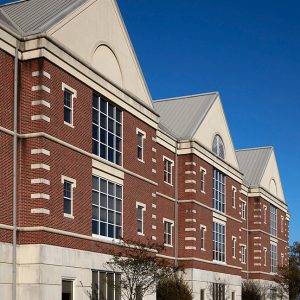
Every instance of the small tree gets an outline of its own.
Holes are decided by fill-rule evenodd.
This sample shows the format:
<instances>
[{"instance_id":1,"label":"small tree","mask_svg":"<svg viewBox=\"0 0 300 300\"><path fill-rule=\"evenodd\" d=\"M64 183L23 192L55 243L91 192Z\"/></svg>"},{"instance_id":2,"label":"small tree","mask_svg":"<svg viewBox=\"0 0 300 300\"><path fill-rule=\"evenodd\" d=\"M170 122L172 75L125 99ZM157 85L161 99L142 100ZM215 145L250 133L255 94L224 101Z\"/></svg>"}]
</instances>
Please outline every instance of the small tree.
<instances>
[{"instance_id":1,"label":"small tree","mask_svg":"<svg viewBox=\"0 0 300 300\"><path fill-rule=\"evenodd\" d=\"M191 300L193 299L192 290L188 283L183 279L182 275L180 276L177 275L160 280L157 287L157 300Z\"/></svg>"},{"instance_id":2,"label":"small tree","mask_svg":"<svg viewBox=\"0 0 300 300\"><path fill-rule=\"evenodd\" d=\"M244 280L242 284L242 299L245 300L262 300L263 298L261 287L258 283L250 280Z\"/></svg>"},{"instance_id":3,"label":"small tree","mask_svg":"<svg viewBox=\"0 0 300 300\"><path fill-rule=\"evenodd\" d=\"M107 263L107 267L113 271L121 274L120 282L119 282L121 289L123 299L132 300L140 300L145 296L154 293L157 285L160 281L173 276L180 269L176 268L164 259L158 257L156 254L161 252L164 248L164 246L150 240L147 240L147 242L127 240L122 240L121 249L113 253L111 260Z\"/></svg>"},{"instance_id":4,"label":"small tree","mask_svg":"<svg viewBox=\"0 0 300 300\"><path fill-rule=\"evenodd\" d=\"M289 264L284 266L279 266L277 271L277 275L275 276L275 280L281 288L281 292L283 292L288 295L290 300L295 300L300 292L300 243L296 242L290 247L289 256Z\"/></svg>"}]
</instances>

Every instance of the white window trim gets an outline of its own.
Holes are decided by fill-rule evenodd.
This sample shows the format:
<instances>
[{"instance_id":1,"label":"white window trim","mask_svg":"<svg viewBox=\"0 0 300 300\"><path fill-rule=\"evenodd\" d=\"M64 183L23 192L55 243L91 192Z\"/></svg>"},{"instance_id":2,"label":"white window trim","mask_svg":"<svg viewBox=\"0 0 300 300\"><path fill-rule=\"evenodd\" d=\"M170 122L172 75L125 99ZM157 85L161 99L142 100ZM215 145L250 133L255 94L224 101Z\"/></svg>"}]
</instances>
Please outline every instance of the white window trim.
<instances>
[{"instance_id":1,"label":"white window trim","mask_svg":"<svg viewBox=\"0 0 300 300\"><path fill-rule=\"evenodd\" d=\"M202 167L200 167L200 189L201 193L206 194L205 189L205 181L206 173L206 169ZM201 188L201 175L203 171L204 176L203 181L203 191Z\"/></svg>"},{"instance_id":2,"label":"white window trim","mask_svg":"<svg viewBox=\"0 0 300 300\"><path fill-rule=\"evenodd\" d=\"M227 240L226 235L227 233L226 222L223 221L215 218L213 216L213 223L217 223L224 226L225 231L224 242L224 261L221 261L214 259L213 260L214 263L223 265L227 265ZM213 251L213 246L212 249Z\"/></svg>"},{"instance_id":3,"label":"white window trim","mask_svg":"<svg viewBox=\"0 0 300 300\"><path fill-rule=\"evenodd\" d=\"M284 231L284 216L281 216L281 233L285 232Z\"/></svg>"},{"instance_id":4,"label":"white window trim","mask_svg":"<svg viewBox=\"0 0 300 300\"><path fill-rule=\"evenodd\" d=\"M77 91L73 88L64 83L62 83L62 89L63 91L68 90L71 94L72 95L71 100L72 104L71 117L71 123L69 123L65 121L64 120L64 124L72 128L74 128L74 99L77 98Z\"/></svg>"},{"instance_id":5,"label":"white window trim","mask_svg":"<svg viewBox=\"0 0 300 300\"><path fill-rule=\"evenodd\" d=\"M247 206L246 201L242 200L240 200L242 204L241 205L241 219L246 220L246 212ZM244 205L244 209L245 207L244 214L244 218L243 215L243 208L242 210L243 206L243 203Z\"/></svg>"},{"instance_id":6,"label":"white window trim","mask_svg":"<svg viewBox=\"0 0 300 300\"><path fill-rule=\"evenodd\" d=\"M72 277L64 276L61 278L61 295L62 293L62 281L67 281L72 282L73 288L73 299L71 300L75 300L76 298L76 288L77 284L76 282L76 278Z\"/></svg>"},{"instance_id":7,"label":"white window trim","mask_svg":"<svg viewBox=\"0 0 300 300\"><path fill-rule=\"evenodd\" d=\"M138 235L144 236L145 235L144 232L144 213L146 210L146 204L140 202L136 202L136 208L141 207L142 207L142 232L138 232L137 231Z\"/></svg>"},{"instance_id":8,"label":"white window trim","mask_svg":"<svg viewBox=\"0 0 300 300\"><path fill-rule=\"evenodd\" d=\"M246 264L247 262L247 248L245 244L241 244L240 242L239 246L240 244L241 254L241 262L242 264ZM245 260L243 263L242 259L243 255L242 250L243 246L245 250L244 251L244 256Z\"/></svg>"},{"instance_id":9,"label":"white window trim","mask_svg":"<svg viewBox=\"0 0 300 300\"><path fill-rule=\"evenodd\" d=\"M205 239L206 239L206 235L207 227L204 225L200 225L200 250L205 251L206 251L206 246L205 248L206 244ZM201 237L202 230L202 228L204 232L203 241L203 247L201 247L201 243L202 235Z\"/></svg>"},{"instance_id":10,"label":"white window trim","mask_svg":"<svg viewBox=\"0 0 300 300\"><path fill-rule=\"evenodd\" d=\"M143 163L145 163L144 156L145 144L144 142L146 138L146 133L140 129L138 128L136 128L136 135L141 134L142 136L142 159L138 158L137 157L138 161L139 161Z\"/></svg>"},{"instance_id":11,"label":"white window trim","mask_svg":"<svg viewBox=\"0 0 300 300\"><path fill-rule=\"evenodd\" d=\"M173 173L174 161L169 158L165 156L163 156L163 164L165 160L169 160L167 161L171 162L171 183L168 183L168 182L164 180L164 184L165 183L169 185L173 186L173 180L172 176L173 178ZM165 172L164 165L163 167L163 171Z\"/></svg>"},{"instance_id":12,"label":"white window trim","mask_svg":"<svg viewBox=\"0 0 300 300\"><path fill-rule=\"evenodd\" d=\"M234 198L233 196L234 202L232 206L234 208L236 208L236 198L237 188L234 186L232 186L232 193L231 197L232 196L234 191ZM231 200L232 202L232 199Z\"/></svg>"},{"instance_id":13,"label":"white window trim","mask_svg":"<svg viewBox=\"0 0 300 300\"><path fill-rule=\"evenodd\" d=\"M174 220L169 219L165 218L163 218L163 225L166 221L167 222L171 223L171 242L172 244L168 244L164 243L164 246L167 247L173 248L173 230L174 224Z\"/></svg>"},{"instance_id":14,"label":"white window trim","mask_svg":"<svg viewBox=\"0 0 300 300\"><path fill-rule=\"evenodd\" d=\"M70 218L74 219L73 209L74 203L73 204L74 200L74 188L76 188L76 180L72 178L62 175L61 178L61 182L63 185L65 181L67 181L71 183L71 214L64 213L64 217Z\"/></svg>"},{"instance_id":15,"label":"white window trim","mask_svg":"<svg viewBox=\"0 0 300 300\"><path fill-rule=\"evenodd\" d=\"M232 258L236 259L236 248L237 240L236 236L232 236L232 244L234 240L234 252L232 256Z\"/></svg>"}]
</instances>

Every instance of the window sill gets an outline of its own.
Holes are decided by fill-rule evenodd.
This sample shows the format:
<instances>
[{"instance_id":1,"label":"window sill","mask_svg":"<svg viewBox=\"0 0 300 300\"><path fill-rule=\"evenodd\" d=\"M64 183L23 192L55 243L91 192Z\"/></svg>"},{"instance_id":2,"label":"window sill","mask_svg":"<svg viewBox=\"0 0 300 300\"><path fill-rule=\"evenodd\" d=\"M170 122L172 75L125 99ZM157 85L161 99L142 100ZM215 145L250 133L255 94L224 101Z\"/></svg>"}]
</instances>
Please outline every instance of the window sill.
<instances>
[{"instance_id":1,"label":"window sill","mask_svg":"<svg viewBox=\"0 0 300 300\"><path fill-rule=\"evenodd\" d=\"M138 232L138 235L141 236L145 236L145 234L141 232Z\"/></svg>"},{"instance_id":2,"label":"window sill","mask_svg":"<svg viewBox=\"0 0 300 300\"><path fill-rule=\"evenodd\" d=\"M163 182L168 185L173 187L173 184L171 183L169 183L165 181Z\"/></svg>"},{"instance_id":3,"label":"window sill","mask_svg":"<svg viewBox=\"0 0 300 300\"><path fill-rule=\"evenodd\" d=\"M206 194L206 192L201 190L202 195L203 194Z\"/></svg>"},{"instance_id":4,"label":"window sill","mask_svg":"<svg viewBox=\"0 0 300 300\"><path fill-rule=\"evenodd\" d=\"M205 248L201 248L200 250L206 252L206 249Z\"/></svg>"},{"instance_id":5,"label":"window sill","mask_svg":"<svg viewBox=\"0 0 300 300\"><path fill-rule=\"evenodd\" d=\"M74 216L73 215L64 213L64 217L71 219L74 219Z\"/></svg>"},{"instance_id":6,"label":"window sill","mask_svg":"<svg viewBox=\"0 0 300 300\"><path fill-rule=\"evenodd\" d=\"M164 244L164 246L169 248L173 248L173 245L168 244Z\"/></svg>"},{"instance_id":7,"label":"window sill","mask_svg":"<svg viewBox=\"0 0 300 300\"><path fill-rule=\"evenodd\" d=\"M74 129L76 127L74 125L69 123L65 121L64 120L64 124Z\"/></svg>"},{"instance_id":8,"label":"window sill","mask_svg":"<svg viewBox=\"0 0 300 300\"><path fill-rule=\"evenodd\" d=\"M214 260L213 259L213 263L223 265L227 265L227 263L225 262Z\"/></svg>"},{"instance_id":9,"label":"window sill","mask_svg":"<svg viewBox=\"0 0 300 300\"><path fill-rule=\"evenodd\" d=\"M100 241L110 242L114 244L120 244L122 241L119 239L112 238L108 237L95 234L92 234L92 237L95 238Z\"/></svg>"},{"instance_id":10,"label":"window sill","mask_svg":"<svg viewBox=\"0 0 300 300\"><path fill-rule=\"evenodd\" d=\"M145 163L145 161L141 159L138 158L137 160L142 163Z\"/></svg>"}]
</instances>

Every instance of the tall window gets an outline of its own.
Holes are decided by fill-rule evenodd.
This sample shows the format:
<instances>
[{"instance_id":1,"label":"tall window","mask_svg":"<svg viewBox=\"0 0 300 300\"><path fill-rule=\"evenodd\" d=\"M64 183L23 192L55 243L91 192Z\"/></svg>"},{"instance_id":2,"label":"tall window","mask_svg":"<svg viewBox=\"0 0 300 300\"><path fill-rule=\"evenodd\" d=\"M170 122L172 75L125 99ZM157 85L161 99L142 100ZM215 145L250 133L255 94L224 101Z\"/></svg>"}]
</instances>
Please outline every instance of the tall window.
<instances>
[{"instance_id":1,"label":"tall window","mask_svg":"<svg viewBox=\"0 0 300 300\"><path fill-rule=\"evenodd\" d=\"M217 134L214 138L212 148L212 152L218 156L219 157L223 159L225 155L224 144L221 137L218 135Z\"/></svg>"},{"instance_id":2,"label":"tall window","mask_svg":"<svg viewBox=\"0 0 300 300\"><path fill-rule=\"evenodd\" d=\"M140 161L144 161L144 145L145 133L144 133L138 129L137 130L137 157Z\"/></svg>"},{"instance_id":3,"label":"tall window","mask_svg":"<svg viewBox=\"0 0 300 300\"><path fill-rule=\"evenodd\" d=\"M146 207L144 204L138 203L136 204L137 210L137 230L138 234L144 234L144 211Z\"/></svg>"},{"instance_id":4,"label":"tall window","mask_svg":"<svg viewBox=\"0 0 300 300\"><path fill-rule=\"evenodd\" d=\"M232 187L232 198L231 196L232 200L232 207L234 207L235 209L236 205L236 190L238 190L234 187Z\"/></svg>"},{"instance_id":5,"label":"tall window","mask_svg":"<svg viewBox=\"0 0 300 300\"><path fill-rule=\"evenodd\" d=\"M225 226L221 224L214 222L213 223L213 259L217 261L224 262L225 262Z\"/></svg>"},{"instance_id":6,"label":"tall window","mask_svg":"<svg viewBox=\"0 0 300 300\"><path fill-rule=\"evenodd\" d=\"M62 282L62 300L73 300L74 298L74 284L73 280L63 279Z\"/></svg>"},{"instance_id":7,"label":"tall window","mask_svg":"<svg viewBox=\"0 0 300 300\"><path fill-rule=\"evenodd\" d=\"M237 241L236 237L232 237L232 257L235 258L236 258L236 239Z\"/></svg>"},{"instance_id":8,"label":"tall window","mask_svg":"<svg viewBox=\"0 0 300 300\"><path fill-rule=\"evenodd\" d=\"M270 234L274 236L278 235L277 234L277 210L275 206L271 205L270 208Z\"/></svg>"},{"instance_id":9,"label":"tall window","mask_svg":"<svg viewBox=\"0 0 300 300\"><path fill-rule=\"evenodd\" d=\"M241 245L241 263L244 263L245 265L246 261L246 246L245 245Z\"/></svg>"},{"instance_id":10,"label":"tall window","mask_svg":"<svg viewBox=\"0 0 300 300\"><path fill-rule=\"evenodd\" d=\"M168 158L164 158L164 181L169 184L172 184L172 167L173 163L172 161L167 159Z\"/></svg>"},{"instance_id":11,"label":"tall window","mask_svg":"<svg viewBox=\"0 0 300 300\"><path fill-rule=\"evenodd\" d=\"M73 199L72 194L72 183L68 181L64 181L64 213L67 214L72 215L72 203Z\"/></svg>"},{"instance_id":12,"label":"tall window","mask_svg":"<svg viewBox=\"0 0 300 300\"><path fill-rule=\"evenodd\" d=\"M270 263L271 273L276 273L277 271L277 246L273 244L271 244L270 247Z\"/></svg>"},{"instance_id":13,"label":"tall window","mask_svg":"<svg viewBox=\"0 0 300 300\"><path fill-rule=\"evenodd\" d=\"M245 220L246 218L246 202L242 201L241 202L241 218Z\"/></svg>"},{"instance_id":14,"label":"tall window","mask_svg":"<svg viewBox=\"0 0 300 300\"><path fill-rule=\"evenodd\" d=\"M200 292L200 300L205 300L205 289L201 289Z\"/></svg>"},{"instance_id":15,"label":"tall window","mask_svg":"<svg viewBox=\"0 0 300 300\"><path fill-rule=\"evenodd\" d=\"M284 216L281 216L281 231L283 234L284 230Z\"/></svg>"},{"instance_id":16,"label":"tall window","mask_svg":"<svg viewBox=\"0 0 300 300\"><path fill-rule=\"evenodd\" d=\"M268 265L267 264L267 248L264 247L263 249L264 255L264 266Z\"/></svg>"},{"instance_id":17,"label":"tall window","mask_svg":"<svg viewBox=\"0 0 300 300\"><path fill-rule=\"evenodd\" d=\"M218 170L214 168L213 173L213 208L221 212L225 212L225 175Z\"/></svg>"},{"instance_id":18,"label":"tall window","mask_svg":"<svg viewBox=\"0 0 300 300\"><path fill-rule=\"evenodd\" d=\"M74 199L73 192L74 188L76 188L76 180L73 179L65 176L62 176L61 179L61 183L62 181L64 192L63 190L64 210L64 216L67 217L73 217L73 201L74 203L73 197Z\"/></svg>"},{"instance_id":19,"label":"tall window","mask_svg":"<svg viewBox=\"0 0 300 300\"><path fill-rule=\"evenodd\" d=\"M165 219L164 224L164 244L167 245L172 245L172 229L173 223L169 221L166 221Z\"/></svg>"},{"instance_id":20,"label":"tall window","mask_svg":"<svg viewBox=\"0 0 300 300\"><path fill-rule=\"evenodd\" d=\"M97 300L101 299L106 300L121 300L121 274L117 273L110 272L104 271L92 271L92 300Z\"/></svg>"},{"instance_id":21,"label":"tall window","mask_svg":"<svg viewBox=\"0 0 300 300\"><path fill-rule=\"evenodd\" d=\"M93 176L93 188L92 221L92 233L98 235L118 239L121 237L122 229L122 186L108 180Z\"/></svg>"},{"instance_id":22,"label":"tall window","mask_svg":"<svg viewBox=\"0 0 300 300\"><path fill-rule=\"evenodd\" d=\"M122 141L122 114L121 110L112 104L102 97L94 94L93 99L93 119L92 132L92 150L93 154L97 155L111 162L121 165Z\"/></svg>"},{"instance_id":23,"label":"tall window","mask_svg":"<svg viewBox=\"0 0 300 300\"><path fill-rule=\"evenodd\" d=\"M73 125L73 93L66 89L64 89L64 122L68 124Z\"/></svg>"},{"instance_id":24,"label":"tall window","mask_svg":"<svg viewBox=\"0 0 300 300\"><path fill-rule=\"evenodd\" d=\"M225 300L225 284L219 283L213 283L212 286L213 300Z\"/></svg>"},{"instance_id":25,"label":"tall window","mask_svg":"<svg viewBox=\"0 0 300 300\"><path fill-rule=\"evenodd\" d=\"M200 228L200 248L201 250L205 250L205 237L206 227L202 225Z\"/></svg>"},{"instance_id":26,"label":"tall window","mask_svg":"<svg viewBox=\"0 0 300 300\"><path fill-rule=\"evenodd\" d=\"M204 193L205 193L205 180L206 170L202 168L200 170L200 191Z\"/></svg>"}]
</instances>

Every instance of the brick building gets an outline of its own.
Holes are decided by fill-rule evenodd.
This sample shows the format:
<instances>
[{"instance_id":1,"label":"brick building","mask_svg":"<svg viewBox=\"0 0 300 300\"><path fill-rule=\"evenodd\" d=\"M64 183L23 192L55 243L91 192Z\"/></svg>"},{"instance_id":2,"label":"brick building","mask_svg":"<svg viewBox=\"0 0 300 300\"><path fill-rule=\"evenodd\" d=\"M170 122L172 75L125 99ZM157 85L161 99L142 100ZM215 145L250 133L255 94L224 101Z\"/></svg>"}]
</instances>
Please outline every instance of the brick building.
<instances>
[{"instance_id":1,"label":"brick building","mask_svg":"<svg viewBox=\"0 0 300 300\"><path fill-rule=\"evenodd\" d=\"M0 7L0 146L1 150L0 197L0 299L77 299L88 299L85 292L93 282L100 280L99 286L109 299L120 299L120 295L105 286L107 281L117 281L119 275L110 272L104 267L119 238L143 239L150 238L166 245L166 251L161 255L186 268L186 278L191 284L196 299L241 299L241 281L248 278L271 284L278 265L287 263L289 213L285 201L273 148L267 147L235 151L218 92L153 101L149 92L115 0L28 0ZM269 289L268 298L274 298L274 289ZM146 299L156 299L153 295Z\"/></svg>"}]
</instances>

